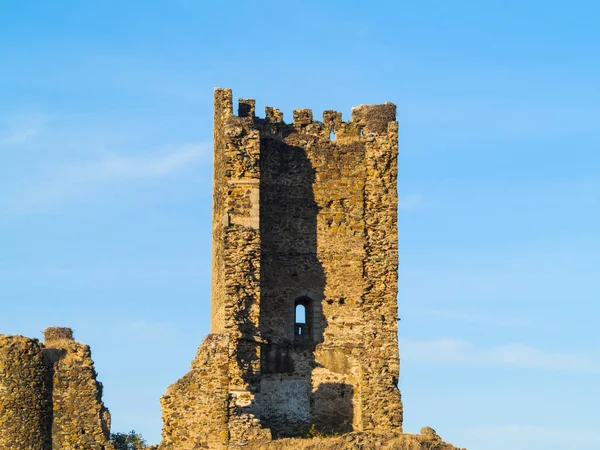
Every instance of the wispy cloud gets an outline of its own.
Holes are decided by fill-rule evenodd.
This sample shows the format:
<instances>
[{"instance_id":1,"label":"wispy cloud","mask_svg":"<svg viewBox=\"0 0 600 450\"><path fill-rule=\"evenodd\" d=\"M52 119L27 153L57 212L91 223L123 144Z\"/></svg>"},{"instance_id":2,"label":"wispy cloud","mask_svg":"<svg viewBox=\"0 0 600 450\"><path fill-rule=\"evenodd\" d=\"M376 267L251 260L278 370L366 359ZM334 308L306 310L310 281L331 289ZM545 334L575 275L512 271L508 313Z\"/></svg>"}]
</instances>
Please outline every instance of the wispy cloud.
<instances>
[{"instance_id":1,"label":"wispy cloud","mask_svg":"<svg viewBox=\"0 0 600 450\"><path fill-rule=\"evenodd\" d=\"M19 116L10 119L8 124L3 131L0 128L0 147L11 147L17 145L23 144L31 140L40 134L45 125L52 120L52 117L46 115L32 114L33 115Z\"/></svg>"},{"instance_id":2,"label":"wispy cloud","mask_svg":"<svg viewBox=\"0 0 600 450\"><path fill-rule=\"evenodd\" d=\"M156 156L138 157L132 157L114 156L95 162L73 166L65 168L63 175L69 183L75 184L82 183L93 183L116 180L126 180L161 177L172 173L197 161L210 148L205 144L196 143L182 146L168 153Z\"/></svg>"},{"instance_id":3,"label":"wispy cloud","mask_svg":"<svg viewBox=\"0 0 600 450\"><path fill-rule=\"evenodd\" d=\"M485 440L487 442L496 441L517 443L523 446L527 443L547 443L556 445L558 443L568 444L566 448L573 448L573 444L596 444L600 443L600 431L589 428L567 428L513 424L499 425L469 428L463 431L467 437Z\"/></svg>"},{"instance_id":4,"label":"wispy cloud","mask_svg":"<svg viewBox=\"0 0 600 450\"><path fill-rule=\"evenodd\" d=\"M85 163L69 165L57 171L56 175L48 180L37 185L17 198L13 203L14 209L19 212L29 212L55 204L84 189L118 182L147 179L153 179L167 176L199 162L205 156L210 154L210 144L204 143L190 143L171 149L167 152L145 156L130 157L126 156L111 156L101 160Z\"/></svg>"},{"instance_id":5,"label":"wispy cloud","mask_svg":"<svg viewBox=\"0 0 600 450\"><path fill-rule=\"evenodd\" d=\"M471 343L457 339L446 338L437 340L423 341L401 340L401 349L404 360L438 364L459 364L492 365L574 372L600 373L600 363L583 355L564 353L555 353L519 343L504 344L487 348L478 348Z\"/></svg>"},{"instance_id":6,"label":"wispy cloud","mask_svg":"<svg viewBox=\"0 0 600 450\"><path fill-rule=\"evenodd\" d=\"M420 309L414 311L417 313L433 317L437 317L446 319L466 322L471 323L490 325L502 327L527 327L532 325L530 320L522 318L499 317L486 314L475 314L441 310L435 309Z\"/></svg>"},{"instance_id":7,"label":"wispy cloud","mask_svg":"<svg viewBox=\"0 0 600 450\"><path fill-rule=\"evenodd\" d=\"M16 130L3 136L2 140L7 143L12 144L18 143L22 143L26 141L30 138L37 135L40 131L37 129L26 129L24 130Z\"/></svg>"},{"instance_id":8,"label":"wispy cloud","mask_svg":"<svg viewBox=\"0 0 600 450\"><path fill-rule=\"evenodd\" d=\"M34 269L29 268L26 270L19 270L4 268L0 268L0 281L7 281L12 282L16 281L25 283L33 281L38 282L57 281L68 279L76 276L77 272L72 269L67 268L53 267L54 268Z\"/></svg>"}]
</instances>

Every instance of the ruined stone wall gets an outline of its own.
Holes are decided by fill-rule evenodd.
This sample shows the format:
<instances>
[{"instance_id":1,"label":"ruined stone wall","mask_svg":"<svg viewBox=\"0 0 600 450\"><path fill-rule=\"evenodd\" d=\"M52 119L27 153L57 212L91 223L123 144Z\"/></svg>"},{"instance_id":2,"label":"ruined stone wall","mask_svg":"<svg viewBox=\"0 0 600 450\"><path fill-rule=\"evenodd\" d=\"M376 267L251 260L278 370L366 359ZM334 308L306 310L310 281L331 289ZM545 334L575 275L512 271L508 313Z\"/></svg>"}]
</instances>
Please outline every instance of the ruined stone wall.
<instances>
[{"instance_id":1,"label":"ruined stone wall","mask_svg":"<svg viewBox=\"0 0 600 450\"><path fill-rule=\"evenodd\" d=\"M221 131L225 121L230 115L232 98L231 93L223 90L215 91L214 108L213 194L212 201L212 272L211 301L211 333L223 332L225 327L225 307L224 282L225 278L224 245L224 221L228 220L225 202L226 192L225 173L226 169L225 146L225 138Z\"/></svg>"},{"instance_id":2,"label":"ruined stone wall","mask_svg":"<svg viewBox=\"0 0 600 450\"><path fill-rule=\"evenodd\" d=\"M52 449L56 450L84 448L91 450L108 450L113 448L109 440L110 434L110 415L102 402L102 385L97 381L97 377L89 346L74 341L71 330L67 328L59 328L51 327L44 332L45 355L52 371L52 400L53 410L52 433Z\"/></svg>"},{"instance_id":3,"label":"ruined stone wall","mask_svg":"<svg viewBox=\"0 0 600 450\"><path fill-rule=\"evenodd\" d=\"M0 335L0 449L7 450L52 450L51 434L52 414L51 391L51 374L48 366L45 361L41 345L38 340L19 336L12 336Z\"/></svg>"},{"instance_id":4,"label":"ruined stone wall","mask_svg":"<svg viewBox=\"0 0 600 450\"><path fill-rule=\"evenodd\" d=\"M290 449L301 450L424 450L461 450L442 440L433 429L424 426L419 434L400 434L388 432L355 432L337 436L317 436L310 438L291 438L276 440L247 447L247 450L286 450Z\"/></svg>"},{"instance_id":5,"label":"ruined stone wall","mask_svg":"<svg viewBox=\"0 0 600 450\"><path fill-rule=\"evenodd\" d=\"M229 437L231 442L244 442L252 436L259 438L267 431L247 418L260 415L255 397L260 374L261 334L259 327L260 301L260 256L261 248L259 222L260 174L260 147L259 132L252 127L252 118L250 114L253 103L242 102L242 114L233 115L230 90L215 90L215 115L220 117L221 122L215 124L215 160L223 171L223 178L215 180L215 189L221 190L222 202L215 202L213 214L214 225L218 230L214 245L220 255L216 255L216 260L221 261L223 276L220 282L212 285L216 289L217 303L223 311L215 315L222 318L222 332L229 336L231 354L229 362Z\"/></svg>"},{"instance_id":6,"label":"ruined stone wall","mask_svg":"<svg viewBox=\"0 0 600 450\"><path fill-rule=\"evenodd\" d=\"M250 119L233 115L231 90L217 89L215 93L213 230L213 274L211 306L212 310L211 328L213 333L227 332L250 338L258 336L260 248L259 225L259 155L260 149L258 132L250 127Z\"/></svg>"},{"instance_id":7,"label":"ruined stone wall","mask_svg":"<svg viewBox=\"0 0 600 450\"><path fill-rule=\"evenodd\" d=\"M191 371L170 387L161 399L163 414L163 428L161 449L185 450L197 448L225 449L229 438L228 423L229 369L229 340L225 334L210 334L198 349L197 355L191 366Z\"/></svg>"},{"instance_id":8,"label":"ruined stone wall","mask_svg":"<svg viewBox=\"0 0 600 450\"><path fill-rule=\"evenodd\" d=\"M365 106L353 110L353 121L363 126L367 137L365 162L367 174L365 186L365 206L366 256L363 266L366 285L363 297L363 319L365 326L363 338L368 345L362 363L362 373L363 417L364 429L392 429L400 427L402 422L402 406L397 388L400 365L398 351L397 333L398 249L397 214L397 184L398 124L394 120L396 106L387 104L375 107Z\"/></svg>"},{"instance_id":9,"label":"ruined stone wall","mask_svg":"<svg viewBox=\"0 0 600 450\"><path fill-rule=\"evenodd\" d=\"M112 450L113 446L109 439L110 431L110 416L101 399L102 387L97 381L89 347L73 340L72 330L65 328L48 328L45 332L45 346L35 339L30 339L20 336L0 336L0 449L63 450L77 449L96 450Z\"/></svg>"},{"instance_id":10,"label":"ruined stone wall","mask_svg":"<svg viewBox=\"0 0 600 450\"><path fill-rule=\"evenodd\" d=\"M163 446L195 445L206 441L211 432L217 430L220 437L210 444L217 447L225 442L233 444L259 440L270 439L270 432L259 424L259 407L255 398L260 374L261 334L259 328L260 298L260 277L259 182L260 168L259 164L260 144L258 131L252 128L252 118L233 114L231 90L216 89L215 94L213 231L211 322L212 336L200 346L192 371L170 387L162 402L164 427ZM223 383L215 387L216 394L210 392L211 386L207 378L218 374ZM214 412L223 406L227 415ZM249 103L244 106L251 109L253 104ZM213 412L207 415L204 410Z\"/></svg>"}]
</instances>

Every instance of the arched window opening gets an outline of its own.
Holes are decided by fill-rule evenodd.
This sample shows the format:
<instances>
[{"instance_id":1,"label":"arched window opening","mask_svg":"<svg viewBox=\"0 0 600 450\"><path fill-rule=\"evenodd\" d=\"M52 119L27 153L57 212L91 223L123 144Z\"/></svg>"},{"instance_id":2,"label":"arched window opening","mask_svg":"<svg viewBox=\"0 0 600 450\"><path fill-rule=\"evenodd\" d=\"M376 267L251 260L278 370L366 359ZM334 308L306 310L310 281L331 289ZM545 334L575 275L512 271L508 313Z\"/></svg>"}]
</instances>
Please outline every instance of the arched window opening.
<instances>
[{"instance_id":1,"label":"arched window opening","mask_svg":"<svg viewBox=\"0 0 600 450\"><path fill-rule=\"evenodd\" d=\"M312 329L311 317L312 313L311 303L311 299L304 297L295 301L294 310L295 317L294 334L296 339L303 339L301 340L309 339Z\"/></svg>"},{"instance_id":2,"label":"arched window opening","mask_svg":"<svg viewBox=\"0 0 600 450\"><path fill-rule=\"evenodd\" d=\"M301 324L306 324L306 309L304 305L303 304L300 304L296 305L296 323Z\"/></svg>"}]
</instances>

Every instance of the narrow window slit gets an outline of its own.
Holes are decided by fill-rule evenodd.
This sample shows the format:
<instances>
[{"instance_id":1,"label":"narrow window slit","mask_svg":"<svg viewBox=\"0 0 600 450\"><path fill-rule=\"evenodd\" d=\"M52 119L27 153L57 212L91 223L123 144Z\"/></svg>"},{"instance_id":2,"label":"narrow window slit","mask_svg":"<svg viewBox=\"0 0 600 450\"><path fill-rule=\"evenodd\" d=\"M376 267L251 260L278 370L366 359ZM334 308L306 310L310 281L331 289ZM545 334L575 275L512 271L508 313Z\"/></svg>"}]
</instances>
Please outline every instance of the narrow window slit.
<instances>
[{"instance_id":1,"label":"narrow window slit","mask_svg":"<svg viewBox=\"0 0 600 450\"><path fill-rule=\"evenodd\" d=\"M294 306L294 335L296 339L306 340L310 338L312 331L312 306L311 299L303 297L296 300Z\"/></svg>"}]
</instances>

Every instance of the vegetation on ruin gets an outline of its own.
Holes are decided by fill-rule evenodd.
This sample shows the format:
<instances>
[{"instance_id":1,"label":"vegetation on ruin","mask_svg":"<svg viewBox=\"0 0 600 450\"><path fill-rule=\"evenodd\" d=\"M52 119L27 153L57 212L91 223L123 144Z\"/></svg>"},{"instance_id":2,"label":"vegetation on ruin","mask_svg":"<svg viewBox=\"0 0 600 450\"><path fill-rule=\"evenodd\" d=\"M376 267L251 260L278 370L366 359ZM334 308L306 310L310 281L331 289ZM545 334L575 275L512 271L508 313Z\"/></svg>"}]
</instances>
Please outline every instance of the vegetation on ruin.
<instances>
[{"instance_id":1,"label":"vegetation on ruin","mask_svg":"<svg viewBox=\"0 0 600 450\"><path fill-rule=\"evenodd\" d=\"M114 444L115 450L143 450L147 448L146 443L141 434L137 433L133 430L128 433L111 433L111 439Z\"/></svg>"}]
</instances>

